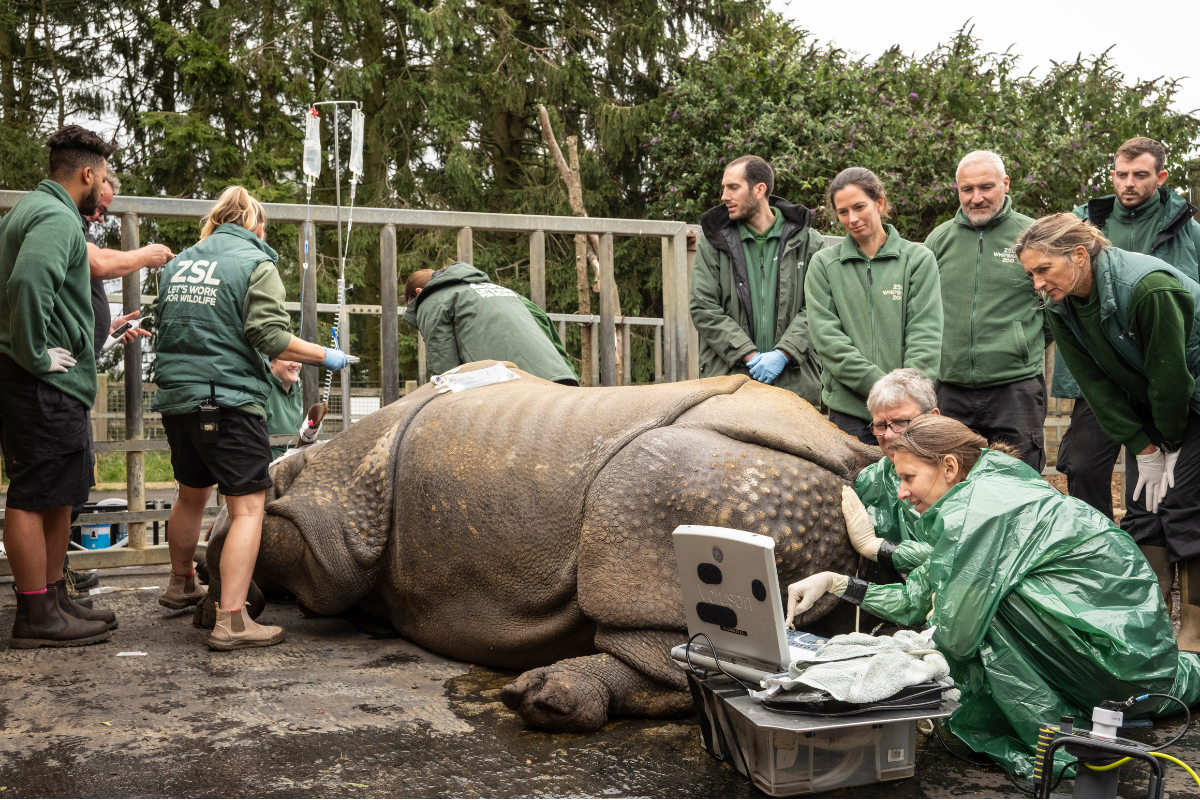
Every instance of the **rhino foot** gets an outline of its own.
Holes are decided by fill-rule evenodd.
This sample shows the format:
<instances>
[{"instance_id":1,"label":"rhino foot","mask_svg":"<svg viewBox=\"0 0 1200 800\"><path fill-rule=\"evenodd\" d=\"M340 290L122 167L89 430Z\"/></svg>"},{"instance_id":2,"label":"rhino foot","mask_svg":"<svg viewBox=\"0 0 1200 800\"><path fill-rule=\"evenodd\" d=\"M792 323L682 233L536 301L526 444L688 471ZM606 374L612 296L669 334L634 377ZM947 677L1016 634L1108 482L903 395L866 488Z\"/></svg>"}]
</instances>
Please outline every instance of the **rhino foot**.
<instances>
[{"instance_id":1,"label":"rhino foot","mask_svg":"<svg viewBox=\"0 0 1200 800\"><path fill-rule=\"evenodd\" d=\"M524 673L503 689L501 696L504 703L519 714L529 726L551 732L591 733L603 726L611 714L634 714L659 717L681 715L692 709L689 693L669 689L656 683L608 653L566 660Z\"/></svg>"}]
</instances>

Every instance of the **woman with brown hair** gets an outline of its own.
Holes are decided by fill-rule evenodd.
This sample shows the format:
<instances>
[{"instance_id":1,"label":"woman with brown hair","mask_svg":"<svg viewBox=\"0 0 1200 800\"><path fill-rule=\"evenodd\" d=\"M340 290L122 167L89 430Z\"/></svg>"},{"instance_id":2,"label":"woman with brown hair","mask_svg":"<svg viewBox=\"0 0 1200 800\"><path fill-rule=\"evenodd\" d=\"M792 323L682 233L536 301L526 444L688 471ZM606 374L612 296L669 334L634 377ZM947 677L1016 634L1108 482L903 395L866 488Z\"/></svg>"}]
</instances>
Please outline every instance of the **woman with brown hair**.
<instances>
[{"instance_id":1,"label":"woman with brown hair","mask_svg":"<svg viewBox=\"0 0 1200 800\"><path fill-rule=\"evenodd\" d=\"M259 546L266 491L274 485L268 471L271 455L265 411L271 386L266 357L342 369L350 359L342 352L301 340L289 332L290 318L284 307L284 288L276 268L277 254L265 241L266 209L241 186L229 186L203 221L200 242L186 249L165 266L154 310L158 331L154 376L158 388L151 407L161 414L179 492L170 517L172 577L159 603L177 610L202 602L207 595L194 576L193 561L205 507L214 483L225 498L231 525L220 562L222 581L216 626L207 643L213 649L226 650L273 645L284 640L283 628L259 625L243 611Z\"/></svg>"},{"instance_id":2,"label":"woman with brown hair","mask_svg":"<svg viewBox=\"0 0 1200 800\"><path fill-rule=\"evenodd\" d=\"M1027 465L949 417L927 416L917 419L891 444L900 484L899 495L920 512L921 540L933 543L928 559L909 574L906 584L877 585L826 571L790 586L788 616L805 611L828 591L878 616L902 625L931 624L935 644L948 661L962 695L962 705L949 720L950 729L977 752L984 752L1013 772L1031 774L1039 724L1068 715L1085 718L1104 700L1120 701L1150 692L1170 693L1190 705L1200 700L1200 657L1178 651L1156 576L1129 536L1084 502L1061 494ZM1126 716L1159 716L1179 711L1169 700L1134 704Z\"/></svg>"},{"instance_id":3,"label":"woman with brown hair","mask_svg":"<svg viewBox=\"0 0 1200 800\"><path fill-rule=\"evenodd\" d=\"M822 364L822 400L830 410L830 420L842 430L868 444L876 444L866 400L875 382L896 368L913 368L931 380L938 378L943 320L939 272L934 255L925 246L902 239L894 226L885 222L893 210L881 180L867 168L851 167L838 174L827 187L828 205L848 234L839 245L815 253L805 280L810 336Z\"/></svg>"}]
</instances>

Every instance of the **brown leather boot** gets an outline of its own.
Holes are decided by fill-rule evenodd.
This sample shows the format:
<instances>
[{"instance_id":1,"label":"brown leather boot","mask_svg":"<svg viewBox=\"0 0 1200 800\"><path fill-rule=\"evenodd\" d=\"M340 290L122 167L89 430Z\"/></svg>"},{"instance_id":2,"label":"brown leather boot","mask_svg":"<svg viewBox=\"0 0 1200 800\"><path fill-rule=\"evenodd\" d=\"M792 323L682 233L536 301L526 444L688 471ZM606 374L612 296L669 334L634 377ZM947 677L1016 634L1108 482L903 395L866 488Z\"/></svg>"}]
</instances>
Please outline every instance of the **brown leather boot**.
<instances>
[{"instance_id":1,"label":"brown leather boot","mask_svg":"<svg viewBox=\"0 0 1200 800\"><path fill-rule=\"evenodd\" d=\"M178 576L172 570L168 588L159 599L159 604L165 607L173 609L183 609L201 602L205 599L207 592L198 580L194 569L192 574L187 576Z\"/></svg>"},{"instance_id":2,"label":"brown leather boot","mask_svg":"<svg viewBox=\"0 0 1200 800\"><path fill-rule=\"evenodd\" d=\"M1191 558L1180 563L1181 625L1177 638L1177 646L1180 651L1192 652L1200 654L1200 558Z\"/></svg>"},{"instance_id":3,"label":"brown leather boot","mask_svg":"<svg viewBox=\"0 0 1200 800\"><path fill-rule=\"evenodd\" d=\"M253 620L245 609L231 612L218 609L215 628L206 642L211 649L226 651L254 647L264 647L278 644L285 639L285 631L279 626L261 626Z\"/></svg>"},{"instance_id":4,"label":"brown leather boot","mask_svg":"<svg viewBox=\"0 0 1200 800\"><path fill-rule=\"evenodd\" d=\"M1140 550L1155 573L1169 614L1172 610L1171 590L1174 582L1174 567L1170 562L1167 548L1163 546L1139 546Z\"/></svg>"},{"instance_id":5,"label":"brown leather boot","mask_svg":"<svg viewBox=\"0 0 1200 800\"><path fill-rule=\"evenodd\" d=\"M70 598L65 579L61 579L53 584L47 584L47 590L56 593L58 604L61 611L69 615L85 621L100 621L105 623L109 630L117 629L118 625L114 612L108 609L97 609L84 606L75 600Z\"/></svg>"},{"instance_id":6,"label":"brown leather boot","mask_svg":"<svg viewBox=\"0 0 1200 800\"><path fill-rule=\"evenodd\" d=\"M17 593L17 611L10 645L11 649L29 649L43 647L66 647L93 644L109 639L111 634L106 623L99 621L87 621L63 613L58 606L57 592L48 590L34 595Z\"/></svg>"}]
</instances>

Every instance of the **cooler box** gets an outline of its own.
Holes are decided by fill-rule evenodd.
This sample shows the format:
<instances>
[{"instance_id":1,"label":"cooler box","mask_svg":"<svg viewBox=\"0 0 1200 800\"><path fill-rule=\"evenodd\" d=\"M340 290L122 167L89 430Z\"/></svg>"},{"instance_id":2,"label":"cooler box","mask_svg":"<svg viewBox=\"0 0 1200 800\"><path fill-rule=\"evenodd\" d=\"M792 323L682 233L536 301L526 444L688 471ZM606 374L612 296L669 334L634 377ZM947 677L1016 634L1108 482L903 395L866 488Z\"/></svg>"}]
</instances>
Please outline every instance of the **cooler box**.
<instances>
[{"instance_id":1,"label":"cooler box","mask_svg":"<svg viewBox=\"0 0 1200 800\"><path fill-rule=\"evenodd\" d=\"M914 776L917 720L949 717L959 703L944 700L940 709L869 712L850 716L827 717L780 714L765 709L737 683L723 676L701 680L689 674L688 679L701 721L702 742L711 755L729 762L766 794L777 797L829 792L833 790Z\"/></svg>"}]
</instances>

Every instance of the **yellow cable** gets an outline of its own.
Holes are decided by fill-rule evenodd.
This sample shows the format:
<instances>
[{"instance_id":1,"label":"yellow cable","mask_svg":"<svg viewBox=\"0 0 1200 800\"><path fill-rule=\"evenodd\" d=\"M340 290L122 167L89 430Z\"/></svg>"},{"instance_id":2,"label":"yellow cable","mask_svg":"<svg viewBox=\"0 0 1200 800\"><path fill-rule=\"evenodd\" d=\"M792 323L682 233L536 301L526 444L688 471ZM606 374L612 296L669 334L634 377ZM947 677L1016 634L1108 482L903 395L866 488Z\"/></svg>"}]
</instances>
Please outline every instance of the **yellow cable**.
<instances>
[{"instance_id":1,"label":"yellow cable","mask_svg":"<svg viewBox=\"0 0 1200 800\"><path fill-rule=\"evenodd\" d=\"M1168 760L1176 764L1186 770L1196 783L1200 787L1200 778L1192 768L1182 761L1172 756L1163 753L1151 752L1150 755Z\"/></svg>"},{"instance_id":2,"label":"yellow cable","mask_svg":"<svg viewBox=\"0 0 1200 800\"><path fill-rule=\"evenodd\" d=\"M1154 752L1150 752L1149 755L1168 760L1186 770L1196 783L1200 787L1200 778L1192 768L1182 761L1174 757L1164 753ZM1094 771L1107 771L1118 767L1132 760L1131 757L1125 757L1111 764L1098 767L1085 762L1085 766Z\"/></svg>"}]
</instances>

